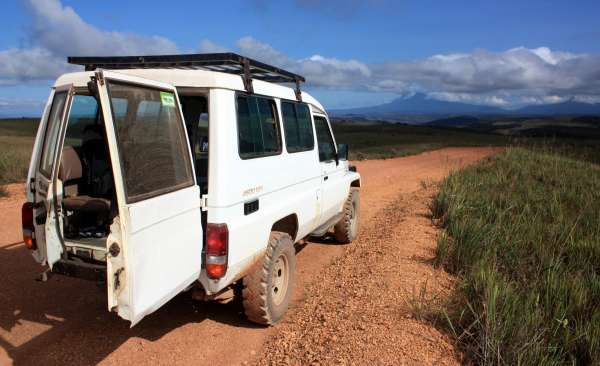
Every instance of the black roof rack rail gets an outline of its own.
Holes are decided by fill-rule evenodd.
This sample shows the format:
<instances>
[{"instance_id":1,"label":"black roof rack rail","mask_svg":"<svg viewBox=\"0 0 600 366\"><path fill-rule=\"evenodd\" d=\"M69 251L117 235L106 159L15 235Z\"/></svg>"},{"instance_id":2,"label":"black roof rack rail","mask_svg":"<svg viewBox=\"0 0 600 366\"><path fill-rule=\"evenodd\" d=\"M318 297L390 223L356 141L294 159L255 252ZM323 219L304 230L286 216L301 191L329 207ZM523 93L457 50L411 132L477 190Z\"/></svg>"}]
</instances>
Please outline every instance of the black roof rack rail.
<instances>
[{"instance_id":1,"label":"black roof rack rail","mask_svg":"<svg viewBox=\"0 0 600 366\"><path fill-rule=\"evenodd\" d=\"M300 82L306 82L304 77L282 69L233 53L209 53L203 54L160 55L132 56L82 57L68 57L68 63L84 66L86 71L92 71L98 68L109 69L157 68L180 69L203 69L233 74L242 75L246 92L253 93L252 79L256 79L276 83L294 83L296 87L295 91L297 100L301 100Z\"/></svg>"}]
</instances>

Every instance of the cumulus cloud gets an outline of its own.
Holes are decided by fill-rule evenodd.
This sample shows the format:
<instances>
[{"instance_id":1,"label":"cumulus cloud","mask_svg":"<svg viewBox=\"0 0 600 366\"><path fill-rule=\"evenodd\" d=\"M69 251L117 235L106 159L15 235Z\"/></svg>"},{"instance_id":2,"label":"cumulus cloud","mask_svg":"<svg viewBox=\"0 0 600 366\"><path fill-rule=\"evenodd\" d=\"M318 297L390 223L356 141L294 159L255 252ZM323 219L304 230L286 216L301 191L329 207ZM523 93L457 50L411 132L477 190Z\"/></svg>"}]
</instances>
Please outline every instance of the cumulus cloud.
<instances>
[{"instance_id":1,"label":"cumulus cloud","mask_svg":"<svg viewBox=\"0 0 600 366\"><path fill-rule=\"evenodd\" d=\"M307 58L296 60L291 58L267 44L258 41L251 37L242 37L236 44L241 53L255 59L284 68L304 76L310 85L322 87L343 87L350 88L355 87L362 82L366 82L371 75L371 71L367 65L355 60L341 60L334 58L329 58L318 55L314 55Z\"/></svg>"},{"instance_id":2,"label":"cumulus cloud","mask_svg":"<svg viewBox=\"0 0 600 366\"><path fill-rule=\"evenodd\" d=\"M428 92L433 95L456 98L465 101L480 101L484 103L497 105L524 102L526 98L534 98L539 101L552 100L569 97L600 96L600 55L580 54L553 51L545 47L533 49L519 47L500 52L492 52L485 50L476 50L470 53L436 55L420 60L372 65L375 80L371 88L376 90L397 91L415 90Z\"/></svg>"},{"instance_id":3,"label":"cumulus cloud","mask_svg":"<svg viewBox=\"0 0 600 366\"><path fill-rule=\"evenodd\" d=\"M22 82L53 79L60 74L75 69L66 64L66 56L89 55L163 54L177 53L178 49L175 43L166 38L158 36L144 36L130 33L102 31L84 21L71 7L63 6L59 0L29 0L25 2L31 22L27 36L27 40L31 47L0 50L0 85L14 84Z\"/></svg>"},{"instance_id":4,"label":"cumulus cloud","mask_svg":"<svg viewBox=\"0 0 600 366\"><path fill-rule=\"evenodd\" d=\"M214 43L212 41L205 39L203 39L200 43L199 47L199 51L202 53L213 53L230 52L227 48Z\"/></svg>"}]
</instances>

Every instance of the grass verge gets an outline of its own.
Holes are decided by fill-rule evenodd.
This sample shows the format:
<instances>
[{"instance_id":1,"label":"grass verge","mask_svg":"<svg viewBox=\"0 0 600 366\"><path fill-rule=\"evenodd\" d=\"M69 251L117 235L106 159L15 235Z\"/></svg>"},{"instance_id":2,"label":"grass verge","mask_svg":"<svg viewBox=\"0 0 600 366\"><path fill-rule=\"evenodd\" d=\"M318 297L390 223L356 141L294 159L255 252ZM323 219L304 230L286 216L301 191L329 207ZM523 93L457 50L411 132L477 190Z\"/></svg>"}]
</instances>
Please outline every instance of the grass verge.
<instances>
[{"instance_id":1,"label":"grass verge","mask_svg":"<svg viewBox=\"0 0 600 366\"><path fill-rule=\"evenodd\" d=\"M448 176L432 204L432 213L447 230L438 240L436 262L460 277L460 286L445 307L445 316L455 337L478 364L590 364L600 359L600 166L551 153L515 148Z\"/></svg>"},{"instance_id":2,"label":"grass verge","mask_svg":"<svg viewBox=\"0 0 600 366\"><path fill-rule=\"evenodd\" d=\"M332 125L336 142L349 144L350 160L383 159L418 154L422 152L446 147L483 146L506 146L511 142L509 137L463 130L412 125L383 123L375 123L343 122L335 121Z\"/></svg>"}]
</instances>

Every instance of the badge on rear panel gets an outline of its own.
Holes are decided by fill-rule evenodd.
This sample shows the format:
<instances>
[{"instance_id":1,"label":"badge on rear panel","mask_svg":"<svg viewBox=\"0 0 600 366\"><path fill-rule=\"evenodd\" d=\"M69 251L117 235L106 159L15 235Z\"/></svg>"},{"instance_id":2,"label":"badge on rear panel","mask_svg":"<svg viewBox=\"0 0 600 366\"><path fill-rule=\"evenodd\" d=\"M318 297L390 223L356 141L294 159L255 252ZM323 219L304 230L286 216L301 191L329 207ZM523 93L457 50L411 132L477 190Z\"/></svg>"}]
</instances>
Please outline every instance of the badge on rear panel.
<instances>
[{"instance_id":1,"label":"badge on rear panel","mask_svg":"<svg viewBox=\"0 0 600 366\"><path fill-rule=\"evenodd\" d=\"M160 92L161 102L163 106L171 107L175 107L175 101L174 94L169 92Z\"/></svg>"}]
</instances>

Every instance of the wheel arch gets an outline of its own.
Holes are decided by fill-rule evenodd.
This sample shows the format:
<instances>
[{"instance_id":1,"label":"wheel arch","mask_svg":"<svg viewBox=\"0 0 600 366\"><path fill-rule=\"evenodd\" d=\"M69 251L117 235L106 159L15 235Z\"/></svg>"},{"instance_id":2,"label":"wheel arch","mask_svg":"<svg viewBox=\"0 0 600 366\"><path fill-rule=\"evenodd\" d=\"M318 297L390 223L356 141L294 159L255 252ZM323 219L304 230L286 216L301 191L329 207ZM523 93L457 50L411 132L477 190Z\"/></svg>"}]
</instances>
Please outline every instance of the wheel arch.
<instances>
[{"instance_id":1,"label":"wheel arch","mask_svg":"<svg viewBox=\"0 0 600 366\"><path fill-rule=\"evenodd\" d=\"M275 222L272 226L271 231L277 231L284 232L290 235L294 243L298 232L298 218L296 214L292 213L282 218Z\"/></svg>"}]
</instances>

